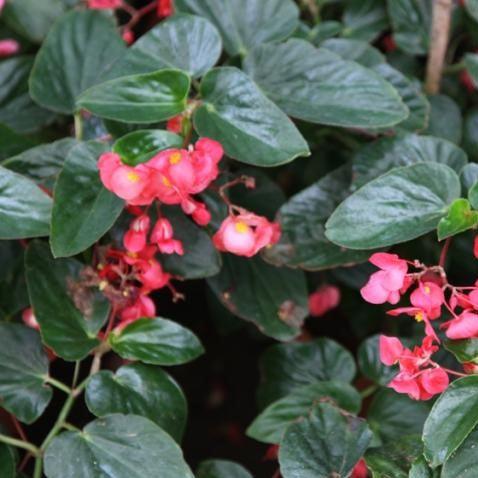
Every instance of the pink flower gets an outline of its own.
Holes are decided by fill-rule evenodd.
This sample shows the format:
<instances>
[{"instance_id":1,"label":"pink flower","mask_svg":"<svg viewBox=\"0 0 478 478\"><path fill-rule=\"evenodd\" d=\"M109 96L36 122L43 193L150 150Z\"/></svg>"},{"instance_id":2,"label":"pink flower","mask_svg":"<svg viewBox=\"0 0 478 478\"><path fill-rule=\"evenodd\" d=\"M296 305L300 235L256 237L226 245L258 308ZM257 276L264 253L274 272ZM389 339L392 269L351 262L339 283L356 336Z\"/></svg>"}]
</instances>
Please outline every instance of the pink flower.
<instances>
[{"instance_id":1,"label":"pink flower","mask_svg":"<svg viewBox=\"0 0 478 478\"><path fill-rule=\"evenodd\" d=\"M381 304L387 302L394 304L398 303L400 296L400 290L405 284L406 275L408 270L407 261L400 259L396 254L380 253L375 253L370 257L369 261L381 269L381 270L372 274L368 282L361 290L361 295L367 302L375 304Z\"/></svg>"},{"instance_id":2,"label":"pink flower","mask_svg":"<svg viewBox=\"0 0 478 478\"><path fill-rule=\"evenodd\" d=\"M156 308L154 303L151 298L145 295L140 295L133 304L123 309L120 316L121 320L121 325L125 326L126 325L140 318L151 317L156 317Z\"/></svg>"},{"instance_id":3,"label":"pink flower","mask_svg":"<svg viewBox=\"0 0 478 478\"><path fill-rule=\"evenodd\" d=\"M3 39L5 40L0 40L0 58L3 58L8 57L14 55L20 51L20 45L16 40L12 39Z\"/></svg>"},{"instance_id":4,"label":"pink flower","mask_svg":"<svg viewBox=\"0 0 478 478\"><path fill-rule=\"evenodd\" d=\"M93 9L116 9L121 7L123 2L121 1L123 0L88 0L88 8Z\"/></svg>"},{"instance_id":5,"label":"pink flower","mask_svg":"<svg viewBox=\"0 0 478 478\"><path fill-rule=\"evenodd\" d=\"M465 310L459 316L452 320L442 325L446 329L446 335L448 338L456 340L461 339L475 338L478 337L478 315L469 311Z\"/></svg>"},{"instance_id":6,"label":"pink flower","mask_svg":"<svg viewBox=\"0 0 478 478\"><path fill-rule=\"evenodd\" d=\"M142 214L144 215L139 216L133 220L128 231L126 233L123 238L123 242L124 246L128 251L133 252L138 252L144 249L147 243L147 235L149 231L150 227L150 217L146 214Z\"/></svg>"},{"instance_id":7,"label":"pink flower","mask_svg":"<svg viewBox=\"0 0 478 478\"><path fill-rule=\"evenodd\" d=\"M435 319L441 316L441 307L445 300L444 294L442 288L433 282L426 282L424 283L420 282L418 288L411 293L410 298L412 305L423 310L430 319Z\"/></svg>"},{"instance_id":8,"label":"pink flower","mask_svg":"<svg viewBox=\"0 0 478 478\"><path fill-rule=\"evenodd\" d=\"M142 261L137 264L138 271L137 278L143 284L142 293L148 293L153 290L159 289L167 285L171 277L170 274L164 272L160 263L156 259L151 259L147 261Z\"/></svg>"},{"instance_id":9,"label":"pink flower","mask_svg":"<svg viewBox=\"0 0 478 478\"><path fill-rule=\"evenodd\" d=\"M275 244L280 239L280 228L279 224L270 222L264 217L256 215L252 213L244 213L236 216L228 216L221 225L219 230L213 237L213 243L218 250L225 252L230 252L240 256L251 257L258 253L262 248Z\"/></svg>"},{"instance_id":10,"label":"pink flower","mask_svg":"<svg viewBox=\"0 0 478 478\"><path fill-rule=\"evenodd\" d=\"M425 332L427 336L432 337L438 342L440 341L434 330L429 318L424 310L418 307L401 307L403 308L398 308L387 311L387 315L396 316L403 314L408 315L412 317L418 322L424 322L425 326Z\"/></svg>"},{"instance_id":11,"label":"pink flower","mask_svg":"<svg viewBox=\"0 0 478 478\"><path fill-rule=\"evenodd\" d=\"M33 310L30 306L29 308L24 309L22 313L22 319L25 324L26 325L36 330L40 330L40 327L34 314Z\"/></svg>"},{"instance_id":12,"label":"pink flower","mask_svg":"<svg viewBox=\"0 0 478 478\"><path fill-rule=\"evenodd\" d=\"M340 300L340 290L336 287L331 285L327 285L320 288L309 296L309 312L311 316L318 317L322 316L330 310L334 308L339 304Z\"/></svg>"},{"instance_id":13,"label":"pink flower","mask_svg":"<svg viewBox=\"0 0 478 478\"><path fill-rule=\"evenodd\" d=\"M474 257L478 259L478 236L475 236L473 246L473 251Z\"/></svg>"},{"instance_id":14,"label":"pink flower","mask_svg":"<svg viewBox=\"0 0 478 478\"><path fill-rule=\"evenodd\" d=\"M133 31L128 29L122 33L122 37L124 41L127 45L131 45L135 40L135 36Z\"/></svg>"},{"instance_id":15,"label":"pink flower","mask_svg":"<svg viewBox=\"0 0 478 478\"><path fill-rule=\"evenodd\" d=\"M151 241L157 245L160 252L167 254L171 254L175 253L183 256L184 252L182 242L173 238L173 229L171 224L169 220L165 218L160 218L156 223L153 229L151 236Z\"/></svg>"},{"instance_id":16,"label":"pink flower","mask_svg":"<svg viewBox=\"0 0 478 478\"><path fill-rule=\"evenodd\" d=\"M211 215L205 204L201 203L190 198L187 198L181 202L182 209L186 214L191 215L193 219L197 224L201 226L205 226L209 223L211 219Z\"/></svg>"},{"instance_id":17,"label":"pink flower","mask_svg":"<svg viewBox=\"0 0 478 478\"><path fill-rule=\"evenodd\" d=\"M170 16L174 13L173 0L157 0L157 13L159 17L166 17Z\"/></svg>"},{"instance_id":18,"label":"pink flower","mask_svg":"<svg viewBox=\"0 0 478 478\"><path fill-rule=\"evenodd\" d=\"M5 5L5 1L7 0L0 0L0 14L3 9Z\"/></svg>"},{"instance_id":19,"label":"pink flower","mask_svg":"<svg viewBox=\"0 0 478 478\"><path fill-rule=\"evenodd\" d=\"M379 341L380 358L381 362L388 366L396 364L399 360L402 355L404 348L402 344L398 338L381 335Z\"/></svg>"},{"instance_id":20,"label":"pink flower","mask_svg":"<svg viewBox=\"0 0 478 478\"><path fill-rule=\"evenodd\" d=\"M365 461L364 458L361 458L354 467L350 478L367 478L368 476L368 469Z\"/></svg>"}]
</instances>

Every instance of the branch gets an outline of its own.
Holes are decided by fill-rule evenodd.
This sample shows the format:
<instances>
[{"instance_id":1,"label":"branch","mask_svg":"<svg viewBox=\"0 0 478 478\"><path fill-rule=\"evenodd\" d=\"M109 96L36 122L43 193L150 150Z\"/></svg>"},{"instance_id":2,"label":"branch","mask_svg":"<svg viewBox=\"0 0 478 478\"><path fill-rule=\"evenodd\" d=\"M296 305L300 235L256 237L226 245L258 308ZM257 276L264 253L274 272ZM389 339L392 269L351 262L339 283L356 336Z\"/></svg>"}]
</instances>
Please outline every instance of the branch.
<instances>
[{"instance_id":1,"label":"branch","mask_svg":"<svg viewBox=\"0 0 478 478\"><path fill-rule=\"evenodd\" d=\"M448 44L453 0L433 0L433 6L432 25L426 78L425 91L429 94L436 94L439 92L444 63L445 56Z\"/></svg>"}]
</instances>

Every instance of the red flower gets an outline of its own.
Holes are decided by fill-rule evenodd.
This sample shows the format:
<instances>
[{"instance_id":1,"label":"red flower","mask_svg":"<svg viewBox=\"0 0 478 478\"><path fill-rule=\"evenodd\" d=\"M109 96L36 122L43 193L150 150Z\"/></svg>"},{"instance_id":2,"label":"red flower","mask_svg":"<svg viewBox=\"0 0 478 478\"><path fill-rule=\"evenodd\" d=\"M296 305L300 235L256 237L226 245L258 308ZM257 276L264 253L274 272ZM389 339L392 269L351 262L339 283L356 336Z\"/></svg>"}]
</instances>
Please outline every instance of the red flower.
<instances>
[{"instance_id":1,"label":"red flower","mask_svg":"<svg viewBox=\"0 0 478 478\"><path fill-rule=\"evenodd\" d=\"M122 37L125 42L127 45L131 45L135 40L135 36L133 31L128 29L129 30L125 30L122 34Z\"/></svg>"},{"instance_id":2,"label":"red flower","mask_svg":"<svg viewBox=\"0 0 478 478\"><path fill-rule=\"evenodd\" d=\"M368 474L368 469L365 461L362 457L354 467L350 478L367 478Z\"/></svg>"},{"instance_id":3,"label":"red flower","mask_svg":"<svg viewBox=\"0 0 478 478\"><path fill-rule=\"evenodd\" d=\"M126 233L123 238L124 247L131 252L138 252L144 249L147 243L147 235L149 231L150 227L150 217L146 214L142 214L144 215L139 216L133 220L128 231Z\"/></svg>"},{"instance_id":4,"label":"red flower","mask_svg":"<svg viewBox=\"0 0 478 478\"><path fill-rule=\"evenodd\" d=\"M340 290L336 287L331 285L327 285L320 288L309 296L309 312L311 316L318 317L322 316L330 310L334 308L339 304L340 300Z\"/></svg>"},{"instance_id":5,"label":"red flower","mask_svg":"<svg viewBox=\"0 0 478 478\"><path fill-rule=\"evenodd\" d=\"M413 306L419 308L426 313L427 316L431 319L435 319L441 316L441 307L445 300L444 294L442 288L433 282L420 282L419 287L412 292L410 296L410 300Z\"/></svg>"},{"instance_id":6,"label":"red flower","mask_svg":"<svg viewBox=\"0 0 478 478\"><path fill-rule=\"evenodd\" d=\"M398 338L381 335L379 341L379 345L380 359L385 365L390 366L396 364L399 360L403 353L404 349L403 345Z\"/></svg>"},{"instance_id":7,"label":"red flower","mask_svg":"<svg viewBox=\"0 0 478 478\"><path fill-rule=\"evenodd\" d=\"M446 328L446 335L448 338L456 340L461 339L475 338L478 337L478 315L469 311L465 310L458 316L452 320L441 325L444 328Z\"/></svg>"},{"instance_id":8,"label":"red flower","mask_svg":"<svg viewBox=\"0 0 478 478\"><path fill-rule=\"evenodd\" d=\"M154 302L148 296L144 295L140 295L135 302L131 305L123 309L120 315L121 319L121 324L120 322L119 327L123 327L136 320L140 318L147 318L156 316L156 308Z\"/></svg>"},{"instance_id":9,"label":"red flower","mask_svg":"<svg viewBox=\"0 0 478 478\"><path fill-rule=\"evenodd\" d=\"M3 58L8 57L14 55L20 51L20 45L16 40L12 39L3 39L5 40L0 40L0 58Z\"/></svg>"},{"instance_id":10,"label":"red flower","mask_svg":"<svg viewBox=\"0 0 478 478\"><path fill-rule=\"evenodd\" d=\"M157 0L157 13L159 17L166 17L170 16L174 13L173 0Z\"/></svg>"},{"instance_id":11,"label":"red flower","mask_svg":"<svg viewBox=\"0 0 478 478\"><path fill-rule=\"evenodd\" d=\"M171 254L175 253L181 255L185 254L184 253L182 242L173 238L173 229L171 224L169 220L165 218L160 218L156 223L153 229L151 236L151 241L157 245L160 252L167 254Z\"/></svg>"},{"instance_id":12,"label":"red flower","mask_svg":"<svg viewBox=\"0 0 478 478\"><path fill-rule=\"evenodd\" d=\"M122 5L122 0L88 0L88 8L93 9L113 9L120 8Z\"/></svg>"},{"instance_id":13,"label":"red flower","mask_svg":"<svg viewBox=\"0 0 478 478\"><path fill-rule=\"evenodd\" d=\"M171 132L178 134L182 133L182 128L183 116L181 115L177 115L167 121L167 124L166 129Z\"/></svg>"}]
</instances>

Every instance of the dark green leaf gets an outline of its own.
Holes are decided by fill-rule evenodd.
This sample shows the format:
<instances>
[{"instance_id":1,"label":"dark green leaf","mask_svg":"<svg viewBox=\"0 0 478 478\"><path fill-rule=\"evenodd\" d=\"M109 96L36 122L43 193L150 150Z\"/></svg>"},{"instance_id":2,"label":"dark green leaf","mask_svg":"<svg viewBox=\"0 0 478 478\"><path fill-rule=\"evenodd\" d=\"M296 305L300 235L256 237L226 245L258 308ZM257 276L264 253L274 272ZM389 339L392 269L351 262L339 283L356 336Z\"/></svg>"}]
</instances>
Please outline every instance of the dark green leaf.
<instances>
[{"instance_id":1,"label":"dark green leaf","mask_svg":"<svg viewBox=\"0 0 478 478\"><path fill-rule=\"evenodd\" d=\"M311 186L294 196L279 209L277 218L281 225L282 234L279 242L264 253L265 259L277 265L284 265L309 270L318 270L356 263L366 260L370 254L366 252L358 252L354 250L348 250L331 243L325 236L325 223L334 210L347 196L352 176L350 165L346 165L335 170L325 176Z\"/></svg>"},{"instance_id":2,"label":"dark green leaf","mask_svg":"<svg viewBox=\"0 0 478 478\"><path fill-rule=\"evenodd\" d=\"M470 376L454 381L435 403L425 423L423 434L424 450L425 456L433 468L443 464L449 459L452 454L463 442L478 423L478 376Z\"/></svg>"},{"instance_id":3,"label":"dark green leaf","mask_svg":"<svg viewBox=\"0 0 478 478\"><path fill-rule=\"evenodd\" d=\"M208 460L201 463L198 468L196 474L196 478L253 478L251 474L244 468L240 465L233 462L222 460Z\"/></svg>"},{"instance_id":4,"label":"dark green leaf","mask_svg":"<svg viewBox=\"0 0 478 478\"><path fill-rule=\"evenodd\" d=\"M50 221L52 202L51 198L42 191L34 182L19 174L13 172L0 166L0 239L18 239L45 236L49 234L50 228Z\"/></svg>"},{"instance_id":5,"label":"dark green leaf","mask_svg":"<svg viewBox=\"0 0 478 478\"><path fill-rule=\"evenodd\" d=\"M342 19L345 26L344 35L347 37L355 38L367 41L373 41L388 25L388 21L386 9L382 0L349 0L346 5Z\"/></svg>"},{"instance_id":6,"label":"dark green leaf","mask_svg":"<svg viewBox=\"0 0 478 478\"><path fill-rule=\"evenodd\" d=\"M242 162L259 166L277 166L291 161L299 156L306 156L310 153L306 142L289 118L272 103L246 74L233 67L224 67L211 70L204 78L201 84L201 95L204 103L195 111L194 124L199 134L216 140L222 143L227 155Z\"/></svg>"},{"instance_id":7,"label":"dark green leaf","mask_svg":"<svg viewBox=\"0 0 478 478\"><path fill-rule=\"evenodd\" d=\"M55 187L52 215L50 244L55 257L62 257L71 256L83 251L100 239L112 226L124 208L124 202L111 192L105 189L100 179L97 164L97 158L104 152L109 149L107 144L96 142L80 143L71 150L68 155Z\"/></svg>"},{"instance_id":8,"label":"dark green leaf","mask_svg":"<svg viewBox=\"0 0 478 478\"><path fill-rule=\"evenodd\" d=\"M462 128L463 122L460 109L456 102L449 97L444 95L435 95L427 97L431 107L428 128L425 134L446 139L456 144L460 144L462 135Z\"/></svg>"},{"instance_id":9,"label":"dark green leaf","mask_svg":"<svg viewBox=\"0 0 478 478\"><path fill-rule=\"evenodd\" d=\"M326 223L326 237L336 244L355 249L370 249L387 246L411 240L435 229L439 221L444 215L449 204L460 195L461 186L457 174L446 165L426 162L394 169L388 173L369 182L341 203Z\"/></svg>"},{"instance_id":10,"label":"dark green leaf","mask_svg":"<svg viewBox=\"0 0 478 478\"><path fill-rule=\"evenodd\" d=\"M478 83L478 54L474 53L467 53L464 58L464 63L466 70L470 76L474 84L477 85Z\"/></svg>"},{"instance_id":11,"label":"dark green leaf","mask_svg":"<svg viewBox=\"0 0 478 478\"><path fill-rule=\"evenodd\" d=\"M35 146L37 142L27 137L18 134L4 124L0 124L0 135L2 139L0 146L0 160L2 160L21 153L26 150Z\"/></svg>"},{"instance_id":12,"label":"dark green leaf","mask_svg":"<svg viewBox=\"0 0 478 478\"><path fill-rule=\"evenodd\" d=\"M476 449L478 445L478 429L475 429L466 439L444 464L442 470L440 477L443 478L475 478L478 474L478 463L476 459Z\"/></svg>"},{"instance_id":13,"label":"dark green leaf","mask_svg":"<svg viewBox=\"0 0 478 478\"><path fill-rule=\"evenodd\" d=\"M0 475L3 478L16 478L16 456L14 451L11 447L1 444L0 447Z\"/></svg>"},{"instance_id":14,"label":"dark green leaf","mask_svg":"<svg viewBox=\"0 0 478 478\"><path fill-rule=\"evenodd\" d=\"M77 144L76 140L72 138L64 138L59 140L29 149L15 156L9 158L2 163L2 166L13 171L26 176L50 190L52 190L57 177L71 148Z\"/></svg>"},{"instance_id":15,"label":"dark green leaf","mask_svg":"<svg viewBox=\"0 0 478 478\"><path fill-rule=\"evenodd\" d=\"M190 15L175 15L152 29L136 41L114 68L114 72L120 76L150 72L165 68L176 68L184 71L195 77L203 76L207 71L215 65L221 53L222 45L220 35L214 26L204 18Z\"/></svg>"},{"instance_id":16,"label":"dark green leaf","mask_svg":"<svg viewBox=\"0 0 478 478\"><path fill-rule=\"evenodd\" d=\"M463 140L462 145L464 149L473 161L478 161L478 108L475 107L468 111L465 116L463 127ZM474 166L478 168L478 164Z\"/></svg>"},{"instance_id":17,"label":"dark green leaf","mask_svg":"<svg viewBox=\"0 0 478 478\"><path fill-rule=\"evenodd\" d=\"M472 338L473 339L455 340L445 342L445 348L454 354L455 356L461 363L470 362L478 363L478 339Z\"/></svg>"},{"instance_id":18,"label":"dark green leaf","mask_svg":"<svg viewBox=\"0 0 478 478\"><path fill-rule=\"evenodd\" d=\"M179 136L170 132L162 130L139 130L127 134L116 141L113 146L113 151L121 156L121 161L132 166L148 161L158 152L170 148L181 148L184 140Z\"/></svg>"},{"instance_id":19,"label":"dark green leaf","mask_svg":"<svg viewBox=\"0 0 478 478\"><path fill-rule=\"evenodd\" d=\"M107 18L102 12L91 10L85 11L73 11L62 17L50 31L37 56L30 80L30 92L34 100L39 104L47 108L61 113L70 114L76 110L75 102L77 97L88 88L107 79L110 70L113 64L125 51L125 45L118 33L112 18Z\"/></svg>"},{"instance_id":20,"label":"dark green leaf","mask_svg":"<svg viewBox=\"0 0 478 478\"><path fill-rule=\"evenodd\" d=\"M131 360L139 360L146 363L160 365L178 365L194 360L204 352L202 345L196 336L189 330L174 322L161 318L142 318L128 325L120 331L111 334L109 339L113 350L123 358Z\"/></svg>"},{"instance_id":21,"label":"dark green leaf","mask_svg":"<svg viewBox=\"0 0 478 478\"><path fill-rule=\"evenodd\" d=\"M150 420L139 416L114 414L101 419L95 420L86 426L83 432L65 432L56 437L47 448L45 455L45 475L49 478L102 478L109 476L116 478L143 478L161 476L161 478L194 478L184 459L180 449L170 436Z\"/></svg>"},{"instance_id":22,"label":"dark green leaf","mask_svg":"<svg viewBox=\"0 0 478 478\"><path fill-rule=\"evenodd\" d=\"M380 360L379 347L379 336L375 335L365 340L360 346L358 350L358 362L360 370L367 378L380 385L387 385L396 373L396 370L383 364Z\"/></svg>"},{"instance_id":23,"label":"dark green leaf","mask_svg":"<svg viewBox=\"0 0 478 478\"><path fill-rule=\"evenodd\" d=\"M323 402L315 407L308 418L291 425L287 430L280 447L279 458L281 473L284 478L293 478L344 477L349 476L353 468L365 452L372 437L372 434L364 420L350 415L344 415L332 405Z\"/></svg>"},{"instance_id":24,"label":"dark green leaf","mask_svg":"<svg viewBox=\"0 0 478 478\"><path fill-rule=\"evenodd\" d=\"M359 413L361 402L360 394L351 386L342 382L317 382L315 383L294 389L291 393L268 406L253 422L247 430L247 435L259 441L267 443L275 444L279 443L287 427L292 423L302 417L306 417L315 404L325 401L332 402L342 409L352 413Z\"/></svg>"},{"instance_id":25,"label":"dark green leaf","mask_svg":"<svg viewBox=\"0 0 478 478\"><path fill-rule=\"evenodd\" d=\"M408 109L402 102L396 90L377 74L355 63L344 60L337 55L325 49L316 49L308 42L297 39L292 39L280 45L267 44L253 50L245 59L245 68L267 95L289 115L315 123L349 127L382 127L395 125L408 117Z\"/></svg>"},{"instance_id":26,"label":"dark green leaf","mask_svg":"<svg viewBox=\"0 0 478 478\"><path fill-rule=\"evenodd\" d=\"M48 375L49 362L41 342L38 332L19 324L0 323L0 400L1 406L14 415L21 421L30 424L41 416L51 399L53 391L44 383Z\"/></svg>"},{"instance_id":27,"label":"dark green leaf","mask_svg":"<svg viewBox=\"0 0 478 478\"><path fill-rule=\"evenodd\" d=\"M351 382L356 374L356 368L353 356L343 347L334 341L326 338L320 338L310 342L302 343L279 344L269 347L260 359L261 381L258 391L258 396L261 408L281 398L290 393L298 387L314 383L318 381L328 381L333 380L347 382Z\"/></svg>"},{"instance_id":28,"label":"dark green leaf","mask_svg":"<svg viewBox=\"0 0 478 478\"><path fill-rule=\"evenodd\" d=\"M352 185L355 189L396 167L407 166L422 162L435 162L445 164L459 173L467 163L467 156L460 148L445 140L433 137L420 136L413 134L401 134L392 138L382 138L366 145L357 151L352 159L354 181Z\"/></svg>"},{"instance_id":29,"label":"dark green leaf","mask_svg":"<svg viewBox=\"0 0 478 478\"><path fill-rule=\"evenodd\" d=\"M128 123L150 123L165 120L182 112L185 108L190 86L190 79L187 74L179 70L165 70L149 73L122 77L105 82L86 90L78 99L77 104L79 108L84 108L98 116Z\"/></svg>"},{"instance_id":30,"label":"dark green leaf","mask_svg":"<svg viewBox=\"0 0 478 478\"><path fill-rule=\"evenodd\" d=\"M409 473L408 478L433 478L436 476L428 466L426 461L424 457L420 455L420 457L416 459L413 463Z\"/></svg>"},{"instance_id":31,"label":"dark green leaf","mask_svg":"<svg viewBox=\"0 0 478 478\"><path fill-rule=\"evenodd\" d=\"M232 312L239 317L252 322L265 334L279 340L287 340L296 336L300 331L300 327L308 312L306 283L304 272L271 266L265 263L258 257L247 259L234 256L230 254L223 254L223 266L221 271L218 275L207 280L210 287L223 304Z\"/></svg>"},{"instance_id":32,"label":"dark green leaf","mask_svg":"<svg viewBox=\"0 0 478 478\"><path fill-rule=\"evenodd\" d=\"M83 306L83 313L75 307L73 298L67 286L74 284L82 264L72 259L53 259L48 246L40 242L32 242L28 248L25 260L27 284L32 306L35 311L35 315L40 325L44 342L60 356L66 360L78 360L84 358L99 342L96 337L98 329L95 311L96 306L94 293ZM101 325L102 320L97 319Z\"/></svg>"},{"instance_id":33,"label":"dark green leaf","mask_svg":"<svg viewBox=\"0 0 478 478\"><path fill-rule=\"evenodd\" d=\"M468 193L468 197L470 204L474 209L478 209L478 182L477 182L469 189Z\"/></svg>"},{"instance_id":34,"label":"dark green leaf","mask_svg":"<svg viewBox=\"0 0 478 478\"><path fill-rule=\"evenodd\" d=\"M245 55L250 48L262 43L279 41L289 36L295 29L298 24L298 9L292 0L229 0L225 2L221 0L176 0L176 6L182 11L191 12L206 18L216 25L223 39L225 49L231 55Z\"/></svg>"},{"instance_id":35,"label":"dark green leaf","mask_svg":"<svg viewBox=\"0 0 478 478\"><path fill-rule=\"evenodd\" d=\"M109 371L102 371L92 376L87 385L85 397L88 408L93 414L99 417L114 413L132 414L143 416L154 422L172 436L177 442L181 440L186 423L187 415L187 402L179 386L171 377L158 367L136 363L120 367L115 374Z\"/></svg>"},{"instance_id":36,"label":"dark green leaf","mask_svg":"<svg viewBox=\"0 0 478 478\"><path fill-rule=\"evenodd\" d=\"M478 224L478 211L472 211L471 208L470 203L467 199L459 198L452 203L449 208L446 216L441 219L438 225L438 238L440 241L448 237L450 237L465 231L474 227Z\"/></svg>"}]
</instances>

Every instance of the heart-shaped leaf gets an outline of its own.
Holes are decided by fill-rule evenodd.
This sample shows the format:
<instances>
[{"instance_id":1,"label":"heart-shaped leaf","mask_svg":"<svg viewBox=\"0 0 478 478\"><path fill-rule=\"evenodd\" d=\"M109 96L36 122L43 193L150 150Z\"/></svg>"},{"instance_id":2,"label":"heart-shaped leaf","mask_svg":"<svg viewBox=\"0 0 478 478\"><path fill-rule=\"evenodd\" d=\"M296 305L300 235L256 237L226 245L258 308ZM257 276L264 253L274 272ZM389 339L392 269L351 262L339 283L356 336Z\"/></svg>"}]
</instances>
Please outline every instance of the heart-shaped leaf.
<instances>
[{"instance_id":1,"label":"heart-shaped leaf","mask_svg":"<svg viewBox=\"0 0 478 478\"><path fill-rule=\"evenodd\" d=\"M243 162L259 166L276 166L287 163L299 156L310 155L308 145L295 126L286 115L269 100L246 74L234 67L221 67L212 70L206 74L201 83L201 96L204 103L195 111L194 118L195 128L201 136L206 136L221 142L228 156Z\"/></svg>"},{"instance_id":2,"label":"heart-shaped leaf","mask_svg":"<svg viewBox=\"0 0 478 478\"><path fill-rule=\"evenodd\" d=\"M408 241L424 234L436 228L440 219L445 215L448 205L460 195L461 186L457 174L446 165L435 163L420 163L395 169L379 177L365 185L341 203L326 223L326 237L336 244L354 249L373 249Z\"/></svg>"},{"instance_id":3,"label":"heart-shaped leaf","mask_svg":"<svg viewBox=\"0 0 478 478\"><path fill-rule=\"evenodd\" d=\"M134 360L139 360L146 363L160 365L178 365L194 360L204 352L202 345L196 336L189 330L174 322L161 318L144 318L131 323L121 330L110 335L109 340L113 350L125 359Z\"/></svg>"},{"instance_id":4,"label":"heart-shaped leaf","mask_svg":"<svg viewBox=\"0 0 478 478\"><path fill-rule=\"evenodd\" d=\"M85 91L77 100L77 106L85 109L100 117L131 123L150 123L165 120L182 112L185 108L190 86L190 79L187 74L179 70L166 69L150 73L127 76L104 82Z\"/></svg>"},{"instance_id":5,"label":"heart-shaped leaf","mask_svg":"<svg viewBox=\"0 0 478 478\"><path fill-rule=\"evenodd\" d=\"M123 209L125 202L109 191L105 189L100 179L97 164L98 157L109 148L106 144L96 142L78 144L70 151L55 186L52 216L50 244L55 257L65 257L74 255L86 249L96 242L111 228Z\"/></svg>"},{"instance_id":6,"label":"heart-shaped leaf","mask_svg":"<svg viewBox=\"0 0 478 478\"><path fill-rule=\"evenodd\" d=\"M90 378L86 389L85 398L89 410L98 417L103 417L109 414L118 413L138 415L148 418L170 434L179 443L181 439L185 428L187 413L187 403L179 385L166 373L158 367L137 363L120 367L114 374L109 371L101 371Z\"/></svg>"},{"instance_id":7,"label":"heart-shaped leaf","mask_svg":"<svg viewBox=\"0 0 478 478\"><path fill-rule=\"evenodd\" d=\"M65 432L56 437L48 447L45 453L45 475L49 478L102 478L108 475L118 478L141 478L157 476L164 478L193 478L193 474L184 460L181 450L170 436L150 420L139 416L114 414L94 421L87 425L82 432Z\"/></svg>"},{"instance_id":8,"label":"heart-shaped leaf","mask_svg":"<svg viewBox=\"0 0 478 478\"><path fill-rule=\"evenodd\" d=\"M470 202L466 199L461 198L457 199L451 204L445 217L441 219L438 225L438 239L441 240L455 235L465 231L474 227L478 224L478 211L472 211L471 209Z\"/></svg>"}]
</instances>

